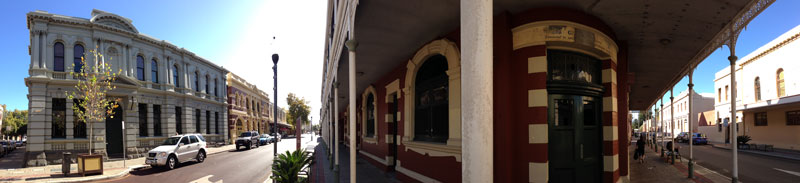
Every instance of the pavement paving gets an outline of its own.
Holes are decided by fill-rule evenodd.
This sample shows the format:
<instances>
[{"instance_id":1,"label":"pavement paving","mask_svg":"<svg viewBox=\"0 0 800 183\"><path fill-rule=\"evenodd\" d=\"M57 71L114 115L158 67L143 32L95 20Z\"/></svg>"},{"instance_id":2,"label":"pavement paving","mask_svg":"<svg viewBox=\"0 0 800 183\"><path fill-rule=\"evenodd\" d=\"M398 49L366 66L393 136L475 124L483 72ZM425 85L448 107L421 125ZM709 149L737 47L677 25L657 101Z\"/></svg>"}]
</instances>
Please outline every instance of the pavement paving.
<instances>
[{"instance_id":1,"label":"pavement paving","mask_svg":"<svg viewBox=\"0 0 800 183\"><path fill-rule=\"evenodd\" d=\"M149 166L144 165L145 158L137 158L124 161L108 161L103 163L104 172L100 175L95 175L82 177L77 174L77 164L71 164L71 174L64 176L61 172L61 165L52 165L37 167L0 169L0 182L82 182L118 178L126 175L133 170L149 167ZM213 148L208 148L209 157L215 154L233 149L234 145L229 145Z\"/></svg>"},{"instance_id":2,"label":"pavement paving","mask_svg":"<svg viewBox=\"0 0 800 183\"><path fill-rule=\"evenodd\" d=\"M676 160L675 164L668 163L666 158L660 157L660 152L656 152L651 146L646 146L646 154L644 163L640 163L638 160L634 160L632 156L630 158L630 182L636 182L659 183L688 182L697 183L712 183L731 182L730 178L724 176L714 171L707 169L703 166L695 165L695 177L691 179L688 178L688 159L684 158L680 160ZM629 148L629 154L633 154L635 146L631 145Z\"/></svg>"},{"instance_id":3,"label":"pavement paving","mask_svg":"<svg viewBox=\"0 0 800 183\"><path fill-rule=\"evenodd\" d=\"M314 166L314 170L315 172L313 176L312 182L326 183L337 183L334 172L330 167L334 160L326 155L327 149L328 147L322 142L320 137L319 142L321 145L316 146L315 151L315 158L317 162ZM400 182L395 178L393 173L385 172L358 156L356 156L356 180L359 182L374 182L389 183ZM340 169L338 182L350 182L350 173L349 164L350 160L348 147L341 144L339 146L339 169Z\"/></svg>"}]
</instances>

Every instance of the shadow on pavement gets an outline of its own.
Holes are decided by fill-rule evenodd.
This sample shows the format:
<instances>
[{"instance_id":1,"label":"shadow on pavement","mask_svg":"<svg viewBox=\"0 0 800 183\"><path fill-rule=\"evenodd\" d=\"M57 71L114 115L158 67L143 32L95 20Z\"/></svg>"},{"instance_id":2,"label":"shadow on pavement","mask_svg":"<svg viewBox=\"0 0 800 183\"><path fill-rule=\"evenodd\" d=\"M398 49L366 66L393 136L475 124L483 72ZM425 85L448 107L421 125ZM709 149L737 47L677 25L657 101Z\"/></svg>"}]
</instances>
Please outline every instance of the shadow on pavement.
<instances>
[{"instance_id":1,"label":"shadow on pavement","mask_svg":"<svg viewBox=\"0 0 800 183\"><path fill-rule=\"evenodd\" d=\"M130 171L130 175L141 176L145 176L164 172L169 171L168 168L164 167L148 167L137 170ZM180 163L174 170L177 170L184 167L191 166L199 163L195 161L191 161L189 162Z\"/></svg>"}]
</instances>

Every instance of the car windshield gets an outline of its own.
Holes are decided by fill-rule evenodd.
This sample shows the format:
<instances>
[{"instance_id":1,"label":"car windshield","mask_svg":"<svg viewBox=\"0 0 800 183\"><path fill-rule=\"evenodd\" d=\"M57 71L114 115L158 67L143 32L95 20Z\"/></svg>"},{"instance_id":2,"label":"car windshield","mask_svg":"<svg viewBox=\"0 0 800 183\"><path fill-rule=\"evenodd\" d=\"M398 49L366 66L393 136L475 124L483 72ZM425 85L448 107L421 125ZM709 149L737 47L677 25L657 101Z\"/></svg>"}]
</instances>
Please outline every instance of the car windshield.
<instances>
[{"instance_id":1,"label":"car windshield","mask_svg":"<svg viewBox=\"0 0 800 183\"><path fill-rule=\"evenodd\" d=\"M171 137L167 139L161 144L164 145L175 145L179 142L180 138L181 137Z\"/></svg>"},{"instance_id":2,"label":"car windshield","mask_svg":"<svg viewBox=\"0 0 800 183\"><path fill-rule=\"evenodd\" d=\"M251 132L245 132L241 133L240 137L248 137L252 136Z\"/></svg>"}]
</instances>

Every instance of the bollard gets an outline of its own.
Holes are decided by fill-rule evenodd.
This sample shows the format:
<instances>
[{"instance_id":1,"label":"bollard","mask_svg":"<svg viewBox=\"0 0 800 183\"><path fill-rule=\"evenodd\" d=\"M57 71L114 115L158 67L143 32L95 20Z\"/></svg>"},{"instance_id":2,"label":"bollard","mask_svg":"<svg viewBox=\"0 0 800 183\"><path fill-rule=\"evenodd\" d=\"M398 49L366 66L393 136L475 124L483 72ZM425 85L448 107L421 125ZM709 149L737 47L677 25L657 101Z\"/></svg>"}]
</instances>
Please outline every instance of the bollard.
<instances>
[{"instance_id":1,"label":"bollard","mask_svg":"<svg viewBox=\"0 0 800 183\"><path fill-rule=\"evenodd\" d=\"M62 173L66 176L70 174L70 166L72 162L71 161L71 153L69 152L63 152L62 155Z\"/></svg>"}]
</instances>

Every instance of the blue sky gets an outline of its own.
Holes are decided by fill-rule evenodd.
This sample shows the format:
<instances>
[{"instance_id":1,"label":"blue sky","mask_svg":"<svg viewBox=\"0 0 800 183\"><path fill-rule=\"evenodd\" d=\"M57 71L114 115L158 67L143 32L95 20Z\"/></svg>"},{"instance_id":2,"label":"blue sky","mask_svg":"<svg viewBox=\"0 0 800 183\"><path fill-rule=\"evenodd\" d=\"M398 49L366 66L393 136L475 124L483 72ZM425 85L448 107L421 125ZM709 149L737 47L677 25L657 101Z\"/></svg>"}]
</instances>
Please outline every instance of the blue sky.
<instances>
[{"instance_id":1,"label":"blue sky","mask_svg":"<svg viewBox=\"0 0 800 183\"><path fill-rule=\"evenodd\" d=\"M285 99L288 92L296 93L310 102L313 111L319 110L320 83L324 45L326 0L294 1L275 1L238 0L234 1L189 0L166 1L4 1L0 9L0 25L4 26L0 31L4 44L0 44L0 55L4 55L0 69L0 78L4 78L3 87L0 91L0 104L7 104L9 109L27 109L28 101L26 97L28 91L23 78L27 77L30 58L27 52L27 47L30 43L28 30L26 26L26 12L41 10L56 14L90 19L92 9L98 9L129 18L140 32L156 38L166 40L179 47L183 47L208 60L222 66L256 85L273 99L272 64L269 56L274 52L280 52L281 58L279 65L279 106L286 106ZM319 112L311 112L316 120ZM273 36L277 36L276 41L272 41Z\"/></svg>"}]
</instances>

